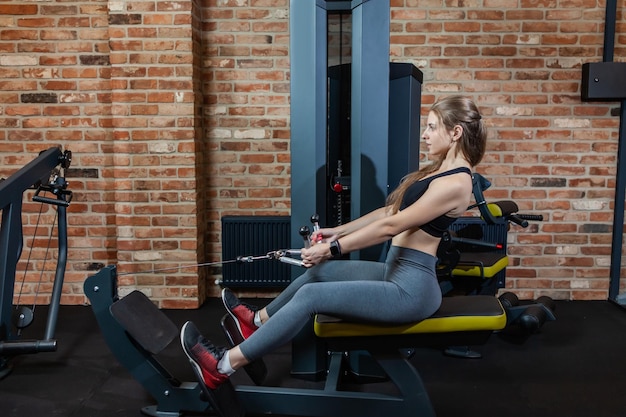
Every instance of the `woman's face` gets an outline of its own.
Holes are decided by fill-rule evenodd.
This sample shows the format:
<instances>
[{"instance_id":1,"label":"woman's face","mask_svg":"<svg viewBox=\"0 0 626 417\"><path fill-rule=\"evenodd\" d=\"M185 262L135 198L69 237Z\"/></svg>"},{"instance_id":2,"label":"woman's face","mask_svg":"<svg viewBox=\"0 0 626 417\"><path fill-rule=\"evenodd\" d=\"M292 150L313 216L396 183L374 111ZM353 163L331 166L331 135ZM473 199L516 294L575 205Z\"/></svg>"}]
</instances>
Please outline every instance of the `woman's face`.
<instances>
[{"instance_id":1,"label":"woman's face","mask_svg":"<svg viewBox=\"0 0 626 417\"><path fill-rule=\"evenodd\" d=\"M426 127L422 135L422 138L426 144L430 155L436 157L446 153L452 148L454 136L454 131L448 131L435 113L429 111Z\"/></svg>"}]
</instances>

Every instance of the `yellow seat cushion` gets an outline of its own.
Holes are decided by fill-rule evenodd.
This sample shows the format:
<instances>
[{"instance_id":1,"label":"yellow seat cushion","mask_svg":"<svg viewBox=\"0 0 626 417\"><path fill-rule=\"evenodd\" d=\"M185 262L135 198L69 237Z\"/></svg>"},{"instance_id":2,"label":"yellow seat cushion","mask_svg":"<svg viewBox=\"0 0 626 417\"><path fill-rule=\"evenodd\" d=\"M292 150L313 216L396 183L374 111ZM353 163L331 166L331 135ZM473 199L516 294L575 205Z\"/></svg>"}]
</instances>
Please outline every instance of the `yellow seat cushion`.
<instances>
[{"instance_id":1,"label":"yellow seat cushion","mask_svg":"<svg viewBox=\"0 0 626 417\"><path fill-rule=\"evenodd\" d=\"M430 317L422 321L398 325L348 322L334 317L323 315L317 315L314 325L315 335L324 338L370 336L398 335L479 331L493 331L503 329L506 325L507 320L505 311L496 297L479 295L473 296L445 297L438 311Z\"/></svg>"},{"instance_id":2,"label":"yellow seat cushion","mask_svg":"<svg viewBox=\"0 0 626 417\"><path fill-rule=\"evenodd\" d=\"M487 207L492 216L497 217L503 217L504 215L502 208L497 204L493 203L489 203L488 202Z\"/></svg>"}]
</instances>

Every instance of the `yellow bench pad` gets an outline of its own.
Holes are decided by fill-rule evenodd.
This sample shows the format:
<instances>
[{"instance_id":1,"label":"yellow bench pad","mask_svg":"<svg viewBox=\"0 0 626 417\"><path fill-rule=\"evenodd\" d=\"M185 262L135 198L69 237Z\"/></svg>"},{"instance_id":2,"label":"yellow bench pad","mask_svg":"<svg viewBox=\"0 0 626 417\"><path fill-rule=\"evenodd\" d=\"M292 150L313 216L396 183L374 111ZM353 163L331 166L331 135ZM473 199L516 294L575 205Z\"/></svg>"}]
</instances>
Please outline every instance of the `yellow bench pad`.
<instances>
[{"instance_id":1,"label":"yellow bench pad","mask_svg":"<svg viewBox=\"0 0 626 417\"><path fill-rule=\"evenodd\" d=\"M506 314L497 298L490 296L477 295L473 296L445 297L438 311L430 317L419 322L395 325L347 322L334 317L323 315L317 315L314 325L314 330L316 335L323 338L346 337L400 335L427 333L440 333L502 330L506 325L507 320Z\"/></svg>"},{"instance_id":2,"label":"yellow bench pad","mask_svg":"<svg viewBox=\"0 0 626 417\"><path fill-rule=\"evenodd\" d=\"M462 253L459 261L452 271L452 276L478 277L491 278L508 266L508 257L502 254L494 253Z\"/></svg>"}]
</instances>

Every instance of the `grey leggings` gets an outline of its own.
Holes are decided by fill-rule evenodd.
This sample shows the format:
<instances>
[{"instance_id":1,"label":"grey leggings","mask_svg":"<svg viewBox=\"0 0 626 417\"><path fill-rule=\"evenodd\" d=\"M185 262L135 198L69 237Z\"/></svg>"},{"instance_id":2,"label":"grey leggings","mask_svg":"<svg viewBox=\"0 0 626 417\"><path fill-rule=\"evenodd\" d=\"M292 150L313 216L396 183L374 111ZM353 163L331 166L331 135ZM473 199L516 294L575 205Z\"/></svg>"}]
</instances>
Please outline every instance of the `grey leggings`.
<instances>
[{"instance_id":1,"label":"grey leggings","mask_svg":"<svg viewBox=\"0 0 626 417\"><path fill-rule=\"evenodd\" d=\"M441 291L437 281L435 272L436 258L426 253L410 249L392 246L389 251L385 262L361 261L328 261L309 269L294 281L275 299L266 308L271 318L246 340L239 345L242 353L250 361L257 359L289 342L302 328L314 314L326 314L350 320L387 323L401 323L421 320L430 316L439 308L441 301Z\"/></svg>"}]
</instances>

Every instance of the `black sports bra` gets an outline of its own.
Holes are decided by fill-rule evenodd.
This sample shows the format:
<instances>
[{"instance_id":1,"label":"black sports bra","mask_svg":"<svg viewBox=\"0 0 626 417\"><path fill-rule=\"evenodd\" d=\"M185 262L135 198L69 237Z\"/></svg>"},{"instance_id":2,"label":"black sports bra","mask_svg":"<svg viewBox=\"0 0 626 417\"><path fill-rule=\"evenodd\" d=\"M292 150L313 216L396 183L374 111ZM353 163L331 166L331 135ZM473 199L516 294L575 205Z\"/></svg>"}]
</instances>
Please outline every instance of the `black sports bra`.
<instances>
[{"instance_id":1,"label":"black sports bra","mask_svg":"<svg viewBox=\"0 0 626 417\"><path fill-rule=\"evenodd\" d=\"M400 208L402 210L409 206L419 199L426 191L429 187L430 184L434 179L463 172L472 175L471 170L465 167L460 167L437 174L417 181L408 187L404 194ZM446 215L442 215L421 226L421 229L432 236L437 237L442 237L444 233L456 219Z\"/></svg>"}]
</instances>

